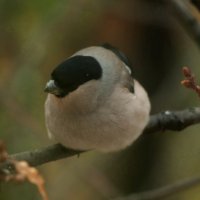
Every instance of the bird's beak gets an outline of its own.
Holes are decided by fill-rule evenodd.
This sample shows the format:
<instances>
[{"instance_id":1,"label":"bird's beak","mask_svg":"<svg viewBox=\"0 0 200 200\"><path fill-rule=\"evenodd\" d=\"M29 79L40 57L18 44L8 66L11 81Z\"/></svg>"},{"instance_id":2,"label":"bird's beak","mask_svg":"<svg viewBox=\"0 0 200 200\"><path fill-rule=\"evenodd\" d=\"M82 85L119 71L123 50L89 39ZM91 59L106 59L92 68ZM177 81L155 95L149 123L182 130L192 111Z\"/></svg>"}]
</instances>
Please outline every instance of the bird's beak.
<instances>
[{"instance_id":1,"label":"bird's beak","mask_svg":"<svg viewBox=\"0 0 200 200\"><path fill-rule=\"evenodd\" d=\"M54 80L49 80L47 83L45 88L44 91L45 92L53 94L57 96L59 96L63 93L62 89L61 89L57 86L56 85Z\"/></svg>"}]
</instances>

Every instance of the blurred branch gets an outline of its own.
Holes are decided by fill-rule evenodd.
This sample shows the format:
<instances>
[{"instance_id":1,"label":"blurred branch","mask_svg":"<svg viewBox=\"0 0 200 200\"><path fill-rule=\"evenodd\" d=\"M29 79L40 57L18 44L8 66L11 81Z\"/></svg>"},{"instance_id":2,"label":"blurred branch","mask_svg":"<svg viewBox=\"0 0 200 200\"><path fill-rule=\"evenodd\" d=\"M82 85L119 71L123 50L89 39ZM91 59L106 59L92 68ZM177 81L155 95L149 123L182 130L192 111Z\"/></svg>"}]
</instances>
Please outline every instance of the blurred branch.
<instances>
[{"instance_id":1,"label":"blurred branch","mask_svg":"<svg viewBox=\"0 0 200 200\"><path fill-rule=\"evenodd\" d=\"M188 189L197 185L200 184L200 177L196 177L192 178L179 181L169 185L158 188L152 190L130 195L125 197L118 198L115 200L160 200L167 197L182 191L186 189Z\"/></svg>"},{"instance_id":2,"label":"blurred branch","mask_svg":"<svg viewBox=\"0 0 200 200\"><path fill-rule=\"evenodd\" d=\"M199 11L200 9L200 0L191 0L191 3L195 5Z\"/></svg>"},{"instance_id":3,"label":"blurred branch","mask_svg":"<svg viewBox=\"0 0 200 200\"><path fill-rule=\"evenodd\" d=\"M187 127L195 124L200 123L200 107L195 107L197 108L184 109L186 110L178 111L167 111L150 116L150 120L145 130L144 129L144 134L148 134L153 133L160 131L169 130L179 131L182 130ZM13 167L12 162L9 162L9 160L22 160L26 161L32 166L36 166L49 162L68 157L76 155L78 155L84 151L72 150L64 147L60 144L55 144L53 145L52 145L31 151L24 152L11 155L9 157L8 161L4 162L0 165L0 171L12 171Z\"/></svg>"},{"instance_id":4,"label":"blurred branch","mask_svg":"<svg viewBox=\"0 0 200 200\"><path fill-rule=\"evenodd\" d=\"M167 0L166 2L168 3L175 13L186 29L189 34L194 40L200 49L200 23L196 17L194 15L191 8L191 4L187 1L183 0Z\"/></svg>"}]
</instances>

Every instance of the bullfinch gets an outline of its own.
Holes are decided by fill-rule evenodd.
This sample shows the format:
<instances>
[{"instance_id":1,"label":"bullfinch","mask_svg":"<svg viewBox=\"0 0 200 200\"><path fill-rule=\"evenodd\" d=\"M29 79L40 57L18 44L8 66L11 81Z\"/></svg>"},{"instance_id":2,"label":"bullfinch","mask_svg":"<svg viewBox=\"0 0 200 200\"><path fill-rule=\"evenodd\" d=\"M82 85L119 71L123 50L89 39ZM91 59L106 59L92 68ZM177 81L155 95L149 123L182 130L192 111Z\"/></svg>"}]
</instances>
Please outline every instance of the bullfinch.
<instances>
[{"instance_id":1,"label":"bullfinch","mask_svg":"<svg viewBox=\"0 0 200 200\"><path fill-rule=\"evenodd\" d=\"M45 90L48 94L45 104L45 117L46 125L49 137L54 139L66 147L77 150L96 150L106 152L111 152L121 150L132 144L142 133L149 120L150 107L150 102L147 93L138 81L134 79L130 62L122 52L108 44L100 46L93 46L82 49L77 52L57 66L51 73L51 78L46 85Z\"/></svg>"}]
</instances>

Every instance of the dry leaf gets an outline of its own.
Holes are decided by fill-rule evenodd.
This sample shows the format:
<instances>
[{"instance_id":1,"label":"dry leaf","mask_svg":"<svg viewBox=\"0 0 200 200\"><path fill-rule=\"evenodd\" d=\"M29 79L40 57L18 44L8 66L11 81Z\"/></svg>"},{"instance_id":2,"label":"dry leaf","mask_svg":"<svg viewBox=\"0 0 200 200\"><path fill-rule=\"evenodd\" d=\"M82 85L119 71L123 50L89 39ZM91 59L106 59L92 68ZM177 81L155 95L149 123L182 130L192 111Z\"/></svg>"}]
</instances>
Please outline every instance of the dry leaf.
<instances>
[{"instance_id":1,"label":"dry leaf","mask_svg":"<svg viewBox=\"0 0 200 200\"><path fill-rule=\"evenodd\" d=\"M29 166L29 164L27 162L23 161L15 161L15 167L18 173L18 175L22 175L20 176L25 179L27 178L31 183L36 185L43 199L44 200L48 200L48 198L44 185L44 180L36 168Z\"/></svg>"},{"instance_id":2,"label":"dry leaf","mask_svg":"<svg viewBox=\"0 0 200 200\"><path fill-rule=\"evenodd\" d=\"M18 161L9 159L8 154L5 147L4 143L0 140L0 163L2 163L6 161L8 161L13 164L14 167L16 171L16 174L5 173L4 171L0 171L0 179L6 181L13 181L11 180L18 181L25 181L26 179L31 183L36 185L43 200L48 200L48 196L45 189L44 184L44 180L36 168L29 166L29 164L25 161Z\"/></svg>"}]
</instances>

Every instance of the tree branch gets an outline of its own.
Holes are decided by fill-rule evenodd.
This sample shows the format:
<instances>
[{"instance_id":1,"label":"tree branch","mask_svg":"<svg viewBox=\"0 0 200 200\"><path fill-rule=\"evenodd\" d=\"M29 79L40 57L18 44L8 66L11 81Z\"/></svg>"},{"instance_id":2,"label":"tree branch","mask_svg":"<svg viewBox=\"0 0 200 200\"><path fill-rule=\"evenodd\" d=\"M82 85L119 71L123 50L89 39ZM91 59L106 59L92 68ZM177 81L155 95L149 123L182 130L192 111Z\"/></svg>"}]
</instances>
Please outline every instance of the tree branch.
<instances>
[{"instance_id":1,"label":"tree branch","mask_svg":"<svg viewBox=\"0 0 200 200\"><path fill-rule=\"evenodd\" d=\"M144 131L144 134L154 133L160 131L170 130L175 131L180 131L191 125L193 125L199 123L200 123L200 107L196 107L192 108L189 108L184 110L178 111L167 111L156 114L151 116L148 124Z\"/></svg>"},{"instance_id":2,"label":"tree branch","mask_svg":"<svg viewBox=\"0 0 200 200\"><path fill-rule=\"evenodd\" d=\"M180 192L186 189L188 189L199 184L200 184L200 177L196 177L192 178L179 181L169 185L158 188L152 190L139 193L135 194L132 194L128 196L115 199L116 200L160 200L167 197L172 195L178 192Z\"/></svg>"},{"instance_id":3,"label":"tree branch","mask_svg":"<svg viewBox=\"0 0 200 200\"><path fill-rule=\"evenodd\" d=\"M195 107L197 108L184 109L186 110L178 111L167 111L150 116L150 120L145 130L144 129L144 134L148 134L153 133L160 131L169 130L179 131L182 130L187 127L195 124L200 123L200 107ZM64 147L60 144L55 144L49 146L40 148L32 151L28 151L11 155L10 155L8 160L7 161L0 164L0 171L7 172L9 172L13 170L13 166L9 159L19 160L23 160L28 162L31 166L37 166L49 162L68 157L76 155L78 155L84 151L73 150Z\"/></svg>"},{"instance_id":4,"label":"tree branch","mask_svg":"<svg viewBox=\"0 0 200 200\"><path fill-rule=\"evenodd\" d=\"M191 7L191 3L188 2L184 0L166 0L166 3L168 3L177 16L181 23L182 23L186 30L193 39L200 49L200 23L196 18L193 13Z\"/></svg>"}]
</instances>

